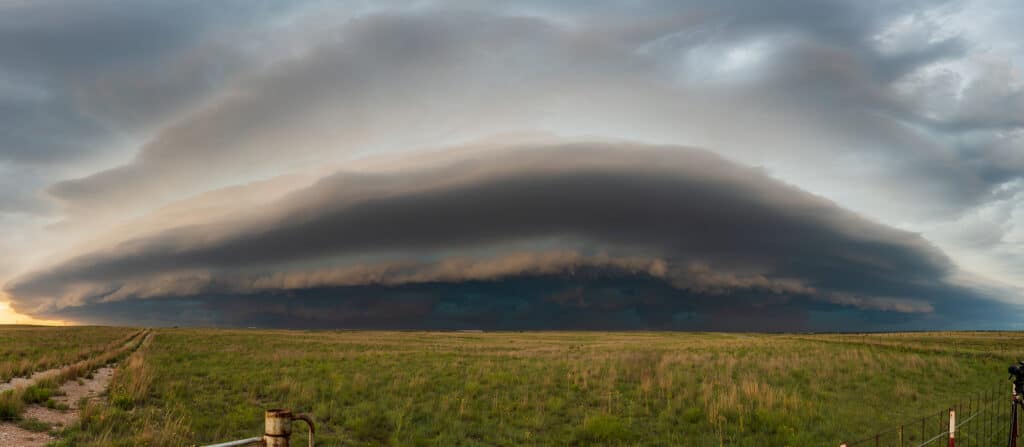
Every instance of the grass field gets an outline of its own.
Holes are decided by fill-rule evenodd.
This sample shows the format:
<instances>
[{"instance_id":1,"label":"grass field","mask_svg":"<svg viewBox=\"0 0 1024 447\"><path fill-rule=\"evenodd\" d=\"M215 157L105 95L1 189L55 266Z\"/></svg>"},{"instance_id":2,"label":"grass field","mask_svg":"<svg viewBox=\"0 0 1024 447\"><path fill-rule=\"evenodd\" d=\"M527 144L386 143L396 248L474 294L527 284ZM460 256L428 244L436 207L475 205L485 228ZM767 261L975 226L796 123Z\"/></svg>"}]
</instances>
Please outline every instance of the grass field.
<instances>
[{"instance_id":1,"label":"grass field","mask_svg":"<svg viewBox=\"0 0 1024 447\"><path fill-rule=\"evenodd\" d=\"M650 333L480 333L246 331L242 330L158 330L153 340L124 362L109 391L108 403L87 408L81 424L65 432L64 445L115 446L175 446L200 444L260 435L264 408L283 407L311 414L318 424L318 445L597 445L782 446L837 445L841 439L863 435L865 429L885 429L906 418L940 410L966 395L1005 383L1005 366L1024 354L1024 335L1013 333L954 333L846 335L785 335Z\"/></svg>"},{"instance_id":2,"label":"grass field","mask_svg":"<svg viewBox=\"0 0 1024 447\"><path fill-rule=\"evenodd\" d=\"M33 372L53 368L89 358L99 353L113 349L127 340L136 330L124 328L98 327L52 327L30 326L0 326L0 382L5 382L13 377L27 375Z\"/></svg>"},{"instance_id":3,"label":"grass field","mask_svg":"<svg viewBox=\"0 0 1024 447\"><path fill-rule=\"evenodd\" d=\"M100 367L114 364L130 355L147 340L148 331L136 330L130 332L128 336L109 345L106 349L90 353L90 355L80 360L74 359L72 363L61 365L31 379L30 383L14 384L14 386L0 392L0 422L17 422L24 424L33 422L22 417L27 405L40 404L52 408L58 408L56 402L51 398L59 394L61 385L66 382L89 376ZM43 425L35 424L36 429ZM68 409L66 404L61 410ZM30 340L23 340L30 343Z\"/></svg>"}]
</instances>

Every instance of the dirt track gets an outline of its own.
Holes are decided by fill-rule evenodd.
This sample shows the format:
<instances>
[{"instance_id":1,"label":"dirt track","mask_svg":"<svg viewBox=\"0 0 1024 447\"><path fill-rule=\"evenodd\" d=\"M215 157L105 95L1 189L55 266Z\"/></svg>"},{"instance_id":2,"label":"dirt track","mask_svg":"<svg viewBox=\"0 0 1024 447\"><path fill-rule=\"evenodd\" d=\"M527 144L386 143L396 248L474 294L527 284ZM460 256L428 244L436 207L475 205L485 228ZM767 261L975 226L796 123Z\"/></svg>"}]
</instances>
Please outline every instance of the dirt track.
<instances>
[{"instance_id":1,"label":"dirt track","mask_svg":"<svg viewBox=\"0 0 1024 447\"><path fill-rule=\"evenodd\" d=\"M59 395L52 398L56 403L67 405L68 410L58 410L39 405L27 406L21 418L26 421L36 421L44 423L51 427L50 431L58 431L78 420L80 415L79 403L84 399L94 399L100 397L106 390L113 376L118 364L110 364L93 371L91 378L81 378L69 381L61 385ZM12 422L0 422L0 447L41 447L58 439L48 433L27 430ZM58 375L66 365L59 368L38 372L27 378L16 378L4 384L0 384L0 392L17 387L27 387L39 380ZM147 332L138 347L153 335ZM128 343L134 343L134 339Z\"/></svg>"}]
</instances>

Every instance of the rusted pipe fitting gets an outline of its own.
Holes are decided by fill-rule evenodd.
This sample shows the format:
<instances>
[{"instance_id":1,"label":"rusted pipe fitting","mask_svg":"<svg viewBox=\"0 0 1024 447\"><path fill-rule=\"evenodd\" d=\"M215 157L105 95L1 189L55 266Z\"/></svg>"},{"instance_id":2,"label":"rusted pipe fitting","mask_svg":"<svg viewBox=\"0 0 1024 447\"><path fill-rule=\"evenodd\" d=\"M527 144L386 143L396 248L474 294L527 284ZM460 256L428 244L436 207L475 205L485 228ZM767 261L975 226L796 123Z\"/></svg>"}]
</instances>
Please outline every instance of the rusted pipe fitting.
<instances>
[{"instance_id":1,"label":"rusted pipe fitting","mask_svg":"<svg viewBox=\"0 0 1024 447\"><path fill-rule=\"evenodd\" d=\"M301 420L307 423L309 430L309 447L314 447L314 425L311 418L304 414L295 415L290 410L282 409L271 409L265 411L265 431L263 439L265 447L289 447L289 440L292 432L291 427L292 420Z\"/></svg>"},{"instance_id":2,"label":"rusted pipe fitting","mask_svg":"<svg viewBox=\"0 0 1024 447\"><path fill-rule=\"evenodd\" d=\"M291 433L291 428L292 414L289 410L281 409L271 409L265 411L265 423L264 444L268 447L289 447L289 440Z\"/></svg>"}]
</instances>

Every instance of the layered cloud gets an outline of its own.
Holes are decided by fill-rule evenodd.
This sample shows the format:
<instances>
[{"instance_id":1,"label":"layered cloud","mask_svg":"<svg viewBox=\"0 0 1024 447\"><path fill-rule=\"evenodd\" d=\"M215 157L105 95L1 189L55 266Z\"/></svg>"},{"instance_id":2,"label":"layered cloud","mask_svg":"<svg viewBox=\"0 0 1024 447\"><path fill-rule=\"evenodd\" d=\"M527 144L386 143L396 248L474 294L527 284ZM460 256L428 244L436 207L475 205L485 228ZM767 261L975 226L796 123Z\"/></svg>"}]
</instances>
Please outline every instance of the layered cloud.
<instances>
[{"instance_id":1,"label":"layered cloud","mask_svg":"<svg viewBox=\"0 0 1024 447\"><path fill-rule=\"evenodd\" d=\"M828 201L773 179L759 170L732 163L702 149L592 142L539 144L497 149L474 148L439 152L399 169L335 173L268 204L200 224L170 228L77 256L15 280L7 289L18 309L35 313L59 314L65 308L132 299L261 294L292 290L516 280L523 277L570 276L578 270L649 278L690 296L709 298L747 293L804 299L840 308L926 314L959 293L985 299L949 281L956 268L942 253L918 235L875 224Z\"/></svg>"},{"instance_id":2,"label":"layered cloud","mask_svg":"<svg viewBox=\"0 0 1024 447\"><path fill-rule=\"evenodd\" d=\"M318 1L185 3L88 0L65 6L46 1L0 5L0 258L0 282L8 283L16 309L32 312L140 305L137 297L260 296L286 291L384 287L429 289L432 284L542 282L578 268L643 277L691 298L718 296L722 303L749 292L763 299L798 296L815 306L915 317L943 314L954 296L986 302L977 291L1022 303L1024 172L1024 85L1018 67L1024 53L1017 25L1024 11L1010 0L832 1L654 1L576 4L536 1L487 6L455 0L345 4ZM416 221L413 230L377 214L380 209ZM582 162L563 141L589 141ZM424 148L464 145L458 153L434 154ZM663 216L641 203L677 210ZM565 191L556 205L546 191ZM693 186L702 194L673 194Z\"/></svg>"},{"instance_id":3,"label":"layered cloud","mask_svg":"<svg viewBox=\"0 0 1024 447\"><path fill-rule=\"evenodd\" d=\"M961 35L939 26L943 4L883 8L870 2L854 5L843 2L787 2L783 4L684 3L643 7L663 18L656 20L638 13L614 20L599 8L572 10L563 19L546 4L498 14L445 5L421 10L370 13L337 25L333 33L290 49L297 54L227 84L180 119L169 122L140 147L132 162L53 185L48 191L72 210L89 213L180 198L227 182L248 181L277 173L283 164L293 167L371 150L397 150L521 129L583 134L599 133L652 141L683 141L759 162L767 160L800 181L820 188L821 179L799 168L812 161L829 175L869 183L864 194L846 190L859 209L882 189L914 207L896 206L913 217L947 215L986 199L988 191L1022 172L1004 147L1018 142L999 133L1019 127L1019 88L1011 68L984 62L972 77L949 75L948 62L963 60L972 45ZM828 166L836 156L866 165L855 179L845 166ZM948 147L950 134L981 133L958 148ZM233 60L204 47L201 57ZM175 92L164 84L152 90Z\"/></svg>"}]
</instances>

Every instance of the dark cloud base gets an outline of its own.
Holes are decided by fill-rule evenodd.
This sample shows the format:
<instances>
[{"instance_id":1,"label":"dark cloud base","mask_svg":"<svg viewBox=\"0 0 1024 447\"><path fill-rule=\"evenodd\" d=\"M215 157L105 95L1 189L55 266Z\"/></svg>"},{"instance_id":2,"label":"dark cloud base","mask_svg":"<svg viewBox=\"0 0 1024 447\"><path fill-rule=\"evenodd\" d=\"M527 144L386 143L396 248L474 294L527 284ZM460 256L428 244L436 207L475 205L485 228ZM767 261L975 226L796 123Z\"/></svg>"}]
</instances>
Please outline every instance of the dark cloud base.
<instances>
[{"instance_id":1,"label":"dark cloud base","mask_svg":"<svg viewBox=\"0 0 1024 447\"><path fill-rule=\"evenodd\" d=\"M338 172L251 213L198 225L183 225L80 255L16 279L4 287L16 310L29 314L99 323L327 328L482 329L859 330L895 328L1004 327L1009 324L990 315L1013 315L984 292L963 287L952 280L957 266L921 236L878 224L755 170L697 149L600 142L513 147L487 152L439 154L437 164L379 173Z\"/></svg>"},{"instance_id":2,"label":"dark cloud base","mask_svg":"<svg viewBox=\"0 0 1024 447\"><path fill-rule=\"evenodd\" d=\"M725 271L761 270L776 278L794 278L818 287L866 296L922 299L921 284L941 284L953 268L949 259L919 236L871 222L834 204L776 180L755 169L735 164L702 150L617 143L577 143L506 149L469 158L460 154L437 167L409 169L396 173L372 174L336 173L269 206L259 218L180 227L121 243L106 250L92 251L17 279L5 286L19 310L42 311L56 297L80 298L65 300L76 304L117 299L106 295L116 290L121 297L193 294L191 287L170 287L157 293L129 293L126 284L136 282L159 284L161 276L187 270L212 272L216 276L249 269L276 272L284 270L281 263L343 258L360 262L382 253L404 253L406 259L435 256L439 251L478 250L497 244L522 243L548 239L585 240L588 248L621 256L622 252L667 259L672 266L702 261Z\"/></svg>"},{"instance_id":3,"label":"dark cloud base","mask_svg":"<svg viewBox=\"0 0 1024 447\"><path fill-rule=\"evenodd\" d=\"M709 295L680 290L662 280L648 275L593 270L561 275L526 275L494 281L441 282L395 286L364 286L317 288L244 295L211 295L119 301L68 308L46 317L71 319L88 323L139 326L249 327L299 329L496 330L675 330L698 331L855 331L1019 328L1023 325L1004 316L1019 314L1019 306L964 295L935 298L936 313L899 313L845 307L800 296L787 296L753 291L726 295Z\"/></svg>"}]
</instances>

